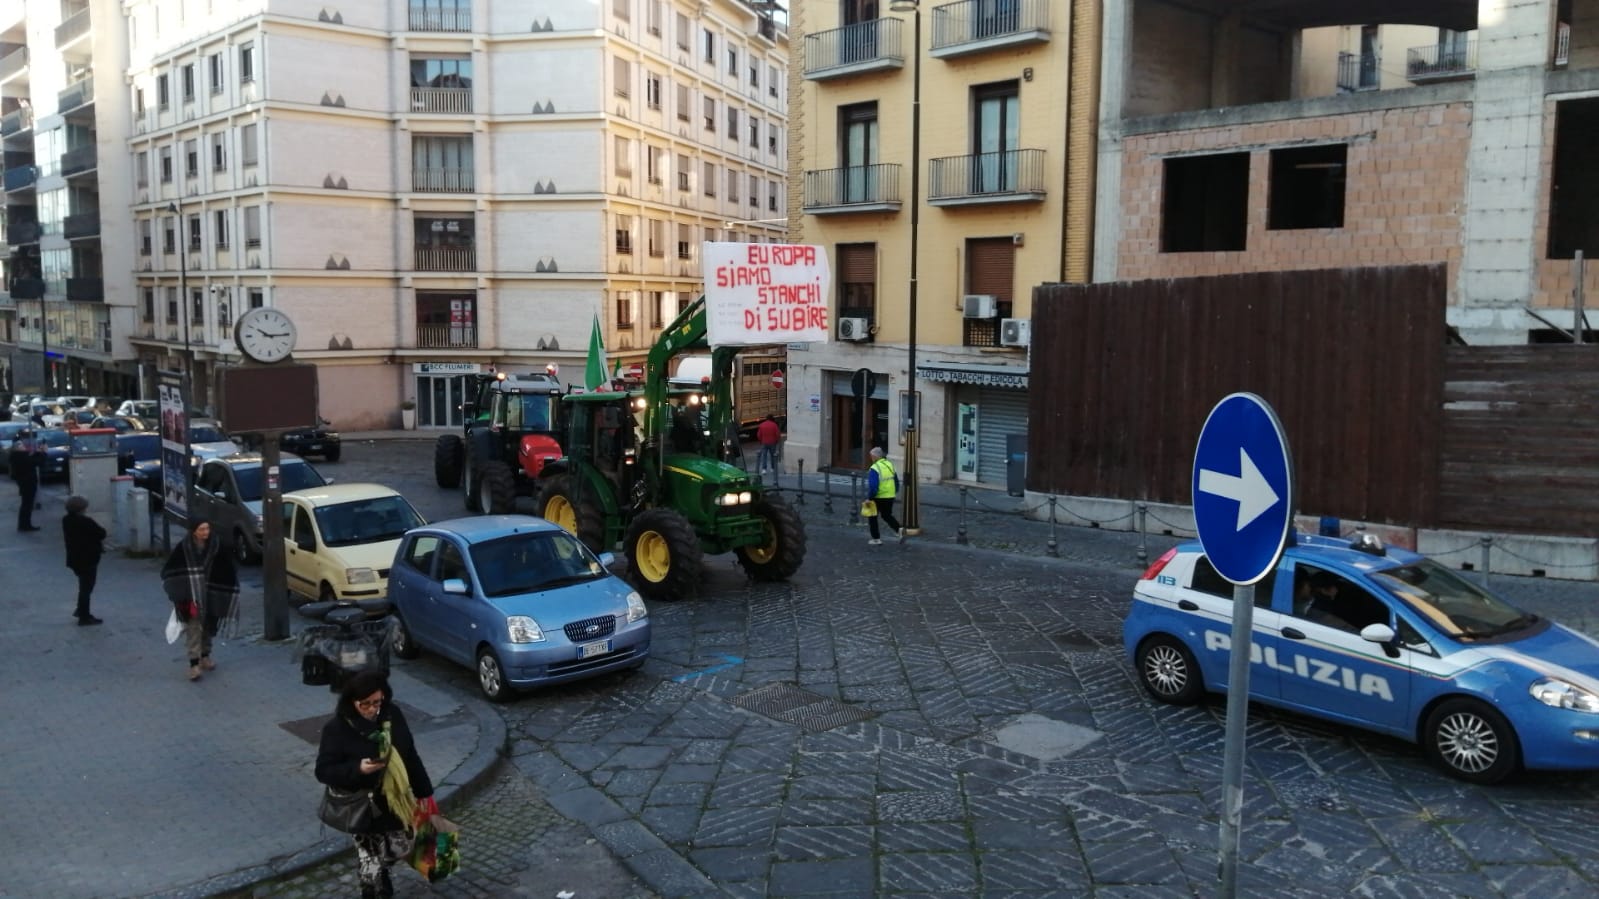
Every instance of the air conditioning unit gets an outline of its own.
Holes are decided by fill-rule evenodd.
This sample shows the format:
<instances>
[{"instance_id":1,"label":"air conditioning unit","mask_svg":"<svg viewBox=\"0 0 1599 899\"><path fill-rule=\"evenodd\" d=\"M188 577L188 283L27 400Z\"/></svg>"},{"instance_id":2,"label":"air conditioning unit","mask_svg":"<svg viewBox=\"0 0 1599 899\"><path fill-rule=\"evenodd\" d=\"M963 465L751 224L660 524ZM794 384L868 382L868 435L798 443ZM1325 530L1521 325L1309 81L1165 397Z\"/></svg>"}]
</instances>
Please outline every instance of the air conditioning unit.
<instances>
[{"instance_id":1,"label":"air conditioning unit","mask_svg":"<svg viewBox=\"0 0 1599 899\"><path fill-rule=\"evenodd\" d=\"M1010 347L1027 347L1030 343L1030 319L1007 318L1002 320L1000 332L1000 345Z\"/></svg>"},{"instance_id":2,"label":"air conditioning unit","mask_svg":"<svg viewBox=\"0 0 1599 899\"><path fill-rule=\"evenodd\" d=\"M840 340L849 341L863 341L869 337L869 326L868 319L861 317L843 317L838 320L838 336Z\"/></svg>"},{"instance_id":3,"label":"air conditioning unit","mask_svg":"<svg viewBox=\"0 0 1599 899\"><path fill-rule=\"evenodd\" d=\"M993 295L964 295L962 305L964 318L971 319L986 319L995 317L997 313L997 298Z\"/></svg>"}]
</instances>

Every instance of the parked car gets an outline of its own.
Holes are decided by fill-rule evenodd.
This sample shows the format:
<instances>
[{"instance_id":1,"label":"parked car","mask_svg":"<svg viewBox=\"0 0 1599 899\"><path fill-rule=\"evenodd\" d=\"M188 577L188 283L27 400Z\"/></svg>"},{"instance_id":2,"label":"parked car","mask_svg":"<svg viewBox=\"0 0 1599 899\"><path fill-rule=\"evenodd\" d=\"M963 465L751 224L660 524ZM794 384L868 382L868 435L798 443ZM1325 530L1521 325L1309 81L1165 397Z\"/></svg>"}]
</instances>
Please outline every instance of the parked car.
<instances>
[{"instance_id":1,"label":"parked car","mask_svg":"<svg viewBox=\"0 0 1599 899\"><path fill-rule=\"evenodd\" d=\"M262 549L262 501L265 489L261 455L257 453L236 453L205 460L199 469L192 493L194 507L191 514L209 519L214 533L221 537L238 562L249 565L259 561ZM306 461L285 453L279 464L279 483L283 493L326 485L327 481Z\"/></svg>"},{"instance_id":2,"label":"parked car","mask_svg":"<svg viewBox=\"0 0 1599 899\"><path fill-rule=\"evenodd\" d=\"M99 413L91 409L83 408L72 408L64 411L62 418L62 426L70 430L92 427L95 420L99 417Z\"/></svg>"},{"instance_id":3,"label":"parked car","mask_svg":"<svg viewBox=\"0 0 1599 899\"><path fill-rule=\"evenodd\" d=\"M158 467L162 445L159 433L151 431L137 431L120 433L116 437L119 473L129 473L140 463L154 460ZM140 486L136 475L135 486Z\"/></svg>"},{"instance_id":4,"label":"parked car","mask_svg":"<svg viewBox=\"0 0 1599 899\"><path fill-rule=\"evenodd\" d=\"M154 400L125 400L115 410L116 415L130 415L151 422L159 420L160 415L159 402Z\"/></svg>"},{"instance_id":5,"label":"parked car","mask_svg":"<svg viewBox=\"0 0 1599 899\"><path fill-rule=\"evenodd\" d=\"M39 473L40 481L67 481L70 475L71 435L68 430L61 428L48 428L35 431L36 436L43 447L47 458Z\"/></svg>"},{"instance_id":6,"label":"parked car","mask_svg":"<svg viewBox=\"0 0 1599 899\"><path fill-rule=\"evenodd\" d=\"M142 420L134 417L115 415L108 416L96 416L88 426L96 428L110 428L122 433L136 432L149 430L149 426Z\"/></svg>"},{"instance_id":7,"label":"parked car","mask_svg":"<svg viewBox=\"0 0 1599 899\"><path fill-rule=\"evenodd\" d=\"M188 433L192 441L190 463L195 470L204 460L233 454L239 452L239 446L231 440L216 422L206 419L192 419ZM130 469L135 486L151 492L151 507L158 511L164 506L163 495L164 486L161 457L157 455L154 459L138 462Z\"/></svg>"},{"instance_id":8,"label":"parked car","mask_svg":"<svg viewBox=\"0 0 1599 899\"><path fill-rule=\"evenodd\" d=\"M12 444L19 433L29 428L29 423L25 421L8 421L0 423L0 471L4 471L9 474L9 454Z\"/></svg>"},{"instance_id":9,"label":"parked car","mask_svg":"<svg viewBox=\"0 0 1599 899\"><path fill-rule=\"evenodd\" d=\"M422 526L406 533L391 563L389 597L399 624L394 653L402 658L414 658L424 648L475 670L481 692L492 701L507 701L520 689L563 682L641 666L648 657L651 634L647 608L639 593L608 570L612 554L597 556L562 528L543 519L520 515L493 515L456 519Z\"/></svg>"},{"instance_id":10,"label":"parked car","mask_svg":"<svg viewBox=\"0 0 1599 899\"><path fill-rule=\"evenodd\" d=\"M280 439L280 447L283 452L289 452L302 456L321 456L326 462L337 462L341 455L341 437L338 431L332 429L329 422L323 421L317 427L285 432Z\"/></svg>"},{"instance_id":11,"label":"parked car","mask_svg":"<svg viewBox=\"0 0 1599 899\"><path fill-rule=\"evenodd\" d=\"M39 421L46 428L58 428L63 425L64 408L53 403L37 402L30 405L24 415L36 428L40 426Z\"/></svg>"},{"instance_id":12,"label":"parked car","mask_svg":"<svg viewBox=\"0 0 1599 899\"><path fill-rule=\"evenodd\" d=\"M1287 548L1277 569L1256 585L1249 692L1252 700L1420 743L1429 757L1451 776L1477 783L1497 783L1518 768L1599 770L1599 647L1592 639L1516 607L1441 564L1413 552L1383 547L1367 534L1353 541L1300 535ZM1124 646L1147 693L1165 703L1191 703L1228 686L1233 586L1218 575L1197 541L1168 550L1138 581L1124 629Z\"/></svg>"},{"instance_id":13,"label":"parked car","mask_svg":"<svg viewBox=\"0 0 1599 899\"><path fill-rule=\"evenodd\" d=\"M283 514L287 581L291 596L320 601L356 601L386 597L393 554L407 531L426 522L404 497L389 487L370 483L333 484L283 494Z\"/></svg>"}]
</instances>

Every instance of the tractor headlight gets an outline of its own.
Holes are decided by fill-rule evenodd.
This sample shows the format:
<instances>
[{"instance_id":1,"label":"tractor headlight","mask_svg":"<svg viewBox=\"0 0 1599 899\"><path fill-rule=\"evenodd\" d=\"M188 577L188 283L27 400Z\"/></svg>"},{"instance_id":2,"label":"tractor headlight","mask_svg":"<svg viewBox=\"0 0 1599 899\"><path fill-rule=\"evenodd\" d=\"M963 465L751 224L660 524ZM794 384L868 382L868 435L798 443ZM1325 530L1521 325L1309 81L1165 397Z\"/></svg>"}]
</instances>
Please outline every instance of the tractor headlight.
<instances>
[{"instance_id":1,"label":"tractor headlight","mask_svg":"<svg viewBox=\"0 0 1599 899\"><path fill-rule=\"evenodd\" d=\"M546 638L543 632L534 619L528 616L507 616L507 624L510 640L514 643L531 643L544 642Z\"/></svg>"},{"instance_id":2,"label":"tractor headlight","mask_svg":"<svg viewBox=\"0 0 1599 899\"><path fill-rule=\"evenodd\" d=\"M1599 697L1592 692L1565 681L1546 677L1537 681L1530 686L1529 691L1533 697L1551 707L1590 712L1599 712Z\"/></svg>"},{"instance_id":3,"label":"tractor headlight","mask_svg":"<svg viewBox=\"0 0 1599 899\"><path fill-rule=\"evenodd\" d=\"M648 611L638 591L632 591L626 596L627 610L626 620L630 623L640 620L648 616Z\"/></svg>"},{"instance_id":4,"label":"tractor headlight","mask_svg":"<svg viewBox=\"0 0 1599 899\"><path fill-rule=\"evenodd\" d=\"M367 567L345 569L345 575L347 583L354 585L355 584L376 583L377 579L375 571Z\"/></svg>"},{"instance_id":5,"label":"tractor headlight","mask_svg":"<svg viewBox=\"0 0 1599 899\"><path fill-rule=\"evenodd\" d=\"M752 502L753 494L749 491L744 491L740 492L730 492L718 495L715 499L715 504L722 507L746 504Z\"/></svg>"}]
</instances>

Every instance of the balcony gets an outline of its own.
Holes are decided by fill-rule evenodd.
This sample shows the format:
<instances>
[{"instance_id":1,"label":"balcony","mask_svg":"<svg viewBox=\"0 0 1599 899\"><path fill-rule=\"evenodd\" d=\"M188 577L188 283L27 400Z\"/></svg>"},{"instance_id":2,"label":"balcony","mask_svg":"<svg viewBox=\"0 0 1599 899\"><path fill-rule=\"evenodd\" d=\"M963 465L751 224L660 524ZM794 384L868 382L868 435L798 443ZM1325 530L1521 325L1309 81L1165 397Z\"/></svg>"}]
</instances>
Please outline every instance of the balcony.
<instances>
[{"instance_id":1,"label":"balcony","mask_svg":"<svg viewBox=\"0 0 1599 899\"><path fill-rule=\"evenodd\" d=\"M5 170L0 179L3 183L4 190L8 192L18 191L32 187L37 180L39 172L37 166L29 164L20 166Z\"/></svg>"},{"instance_id":2,"label":"balcony","mask_svg":"<svg viewBox=\"0 0 1599 899\"><path fill-rule=\"evenodd\" d=\"M58 93L58 113L63 114L86 104L94 102L93 78L85 78L74 83Z\"/></svg>"},{"instance_id":3,"label":"balcony","mask_svg":"<svg viewBox=\"0 0 1599 899\"><path fill-rule=\"evenodd\" d=\"M805 214L822 215L870 212L897 212L901 207L899 184L901 167L897 164L876 164L805 172L802 202Z\"/></svg>"},{"instance_id":4,"label":"balcony","mask_svg":"<svg viewBox=\"0 0 1599 899\"><path fill-rule=\"evenodd\" d=\"M1378 55L1340 52L1337 61L1337 90L1343 93L1374 90L1380 88L1380 59Z\"/></svg>"},{"instance_id":5,"label":"balcony","mask_svg":"<svg viewBox=\"0 0 1599 899\"><path fill-rule=\"evenodd\" d=\"M413 170L413 192L472 192L474 188L474 171L468 168L422 168Z\"/></svg>"},{"instance_id":6,"label":"balcony","mask_svg":"<svg viewBox=\"0 0 1599 899\"><path fill-rule=\"evenodd\" d=\"M93 144L86 144L72 149L63 154L60 160L60 171L65 178L92 171L97 167L97 147Z\"/></svg>"},{"instance_id":7,"label":"balcony","mask_svg":"<svg viewBox=\"0 0 1599 899\"><path fill-rule=\"evenodd\" d=\"M64 19L55 29L55 45L58 50L64 50L91 33L92 20L89 7L84 8Z\"/></svg>"},{"instance_id":8,"label":"balcony","mask_svg":"<svg viewBox=\"0 0 1599 899\"><path fill-rule=\"evenodd\" d=\"M882 18L817 33L806 36L804 78L819 81L904 67L901 37L902 21L897 18Z\"/></svg>"},{"instance_id":9,"label":"balcony","mask_svg":"<svg viewBox=\"0 0 1599 899\"><path fill-rule=\"evenodd\" d=\"M65 237L70 240L98 237L101 231L100 218L97 211L68 215L63 219L63 232Z\"/></svg>"},{"instance_id":10,"label":"balcony","mask_svg":"<svg viewBox=\"0 0 1599 899\"><path fill-rule=\"evenodd\" d=\"M1040 149L1013 150L934 159L929 162L928 201L930 205L947 207L980 204L1042 201L1045 194L1045 151Z\"/></svg>"},{"instance_id":11,"label":"balcony","mask_svg":"<svg viewBox=\"0 0 1599 899\"><path fill-rule=\"evenodd\" d=\"M436 32L468 32L472 30L471 14L469 6L464 5L456 8L429 8L412 5L409 9L409 28L413 31Z\"/></svg>"},{"instance_id":12,"label":"balcony","mask_svg":"<svg viewBox=\"0 0 1599 899\"><path fill-rule=\"evenodd\" d=\"M27 73L29 59L26 47L21 47L5 55L0 57L0 85Z\"/></svg>"},{"instance_id":13,"label":"balcony","mask_svg":"<svg viewBox=\"0 0 1599 899\"><path fill-rule=\"evenodd\" d=\"M69 301L81 301L104 302L104 290L103 279L96 277L75 277L67 279L66 286L66 296Z\"/></svg>"},{"instance_id":14,"label":"balcony","mask_svg":"<svg viewBox=\"0 0 1599 899\"><path fill-rule=\"evenodd\" d=\"M476 272L475 247L416 246L415 251L415 271L424 272Z\"/></svg>"},{"instance_id":15,"label":"balcony","mask_svg":"<svg viewBox=\"0 0 1599 899\"><path fill-rule=\"evenodd\" d=\"M477 341L475 324L429 324L417 323L416 348L428 349L443 348L477 348Z\"/></svg>"},{"instance_id":16,"label":"balcony","mask_svg":"<svg viewBox=\"0 0 1599 899\"><path fill-rule=\"evenodd\" d=\"M17 221L8 223L7 230L7 241L9 246L16 247L38 243L41 235L41 229L37 221Z\"/></svg>"},{"instance_id":17,"label":"balcony","mask_svg":"<svg viewBox=\"0 0 1599 899\"><path fill-rule=\"evenodd\" d=\"M31 129L33 122L32 107L22 107L0 117L0 136L7 136Z\"/></svg>"},{"instance_id":18,"label":"balcony","mask_svg":"<svg viewBox=\"0 0 1599 899\"><path fill-rule=\"evenodd\" d=\"M960 0L932 9L932 40L929 55L935 58L948 58L989 51L989 50L1050 41L1049 18L1050 0Z\"/></svg>"},{"instance_id":19,"label":"balcony","mask_svg":"<svg viewBox=\"0 0 1599 899\"><path fill-rule=\"evenodd\" d=\"M438 88L434 87L411 87L411 110L415 112L438 113L469 113L473 112L472 89L467 87Z\"/></svg>"},{"instance_id":20,"label":"balcony","mask_svg":"<svg viewBox=\"0 0 1599 899\"><path fill-rule=\"evenodd\" d=\"M1406 74L1409 80L1418 84L1454 80L1473 77L1476 64L1477 44L1475 40L1470 40L1462 44L1437 44L1408 49Z\"/></svg>"}]
</instances>

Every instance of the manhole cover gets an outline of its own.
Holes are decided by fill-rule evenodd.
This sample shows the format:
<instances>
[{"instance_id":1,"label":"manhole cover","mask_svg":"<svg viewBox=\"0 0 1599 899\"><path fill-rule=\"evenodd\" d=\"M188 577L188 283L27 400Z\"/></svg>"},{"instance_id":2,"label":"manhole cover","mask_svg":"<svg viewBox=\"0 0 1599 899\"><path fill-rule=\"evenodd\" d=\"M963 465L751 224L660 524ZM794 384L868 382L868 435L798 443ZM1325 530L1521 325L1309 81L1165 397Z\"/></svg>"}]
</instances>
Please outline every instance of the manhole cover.
<instances>
[{"instance_id":1,"label":"manhole cover","mask_svg":"<svg viewBox=\"0 0 1599 899\"><path fill-rule=\"evenodd\" d=\"M732 698L734 705L774 719L797 725L809 731L823 731L870 718L872 713L860 707L848 705L785 683L775 683L762 686Z\"/></svg>"},{"instance_id":2,"label":"manhole cover","mask_svg":"<svg viewBox=\"0 0 1599 899\"><path fill-rule=\"evenodd\" d=\"M992 742L1004 749L1043 761L1051 761L1074 753L1101 738L1103 734L1099 731L1034 714L1025 714L1015 718L995 732Z\"/></svg>"}]
</instances>

